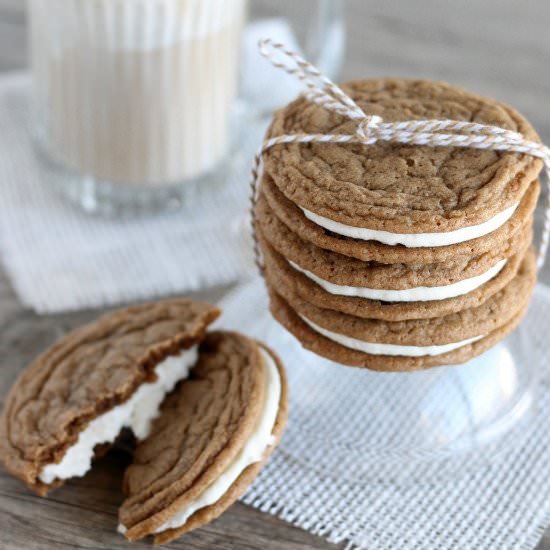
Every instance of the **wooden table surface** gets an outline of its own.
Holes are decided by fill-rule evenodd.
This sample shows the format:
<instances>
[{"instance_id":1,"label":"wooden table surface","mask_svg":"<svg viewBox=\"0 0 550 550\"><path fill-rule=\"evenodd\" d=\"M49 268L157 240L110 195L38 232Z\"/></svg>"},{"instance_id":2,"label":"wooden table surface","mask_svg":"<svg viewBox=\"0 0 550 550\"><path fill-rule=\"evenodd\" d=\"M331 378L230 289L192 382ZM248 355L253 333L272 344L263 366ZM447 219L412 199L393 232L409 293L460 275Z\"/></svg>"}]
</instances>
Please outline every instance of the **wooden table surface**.
<instances>
[{"instance_id":1,"label":"wooden table surface","mask_svg":"<svg viewBox=\"0 0 550 550\"><path fill-rule=\"evenodd\" d=\"M433 0L401 1L347 0L348 49L342 73L343 78L380 75L420 76L447 80L512 103L532 120L546 142L550 142L550 87L548 25L550 21L550 3L540 0L485 0L481 2L444 2ZM103 459L86 478L69 483L46 500L40 500L4 473L0 473L0 550L16 550L77 548L114 550L128 547L115 532L117 507L122 499L118 483L126 460L125 455L113 453ZM0 379L0 403L18 372L41 350L69 329L94 318L98 312L86 311L73 314L38 316L22 307L4 274L0 271L0 352L2 375ZM171 547L192 550L207 549L272 550L337 548L275 518L237 503L219 520L175 543ZM23 0L0 0L0 72L26 67L26 25ZM203 299L218 300L227 289L215 289L202 294ZM548 531L537 550L550 550L550 535ZM550 268L543 273L544 282L550 282ZM149 544L137 544L133 548L149 548Z\"/></svg>"}]
</instances>

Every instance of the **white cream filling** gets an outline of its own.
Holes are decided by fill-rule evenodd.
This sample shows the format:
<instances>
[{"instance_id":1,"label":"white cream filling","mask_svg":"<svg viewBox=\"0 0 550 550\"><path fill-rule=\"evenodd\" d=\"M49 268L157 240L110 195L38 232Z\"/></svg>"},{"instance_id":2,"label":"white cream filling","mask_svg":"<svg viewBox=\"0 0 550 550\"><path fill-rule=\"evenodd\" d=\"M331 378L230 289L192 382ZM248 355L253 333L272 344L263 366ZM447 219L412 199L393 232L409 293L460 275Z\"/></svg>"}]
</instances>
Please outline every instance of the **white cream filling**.
<instances>
[{"instance_id":1,"label":"white cream filling","mask_svg":"<svg viewBox=\"0 0 550 550\"><path fill-rule=\"evenodd\" d=\"M91 467L95 446L104 443L112 443L124 427L131 428L138 439L144 439L149 433L152 422L158 415L160 406L166 394L170 392L178 382L188 376L190 368L196 363L198 356L198 346L194 346L178 355L168 357L154 369L158 379L154 382L142 384L128 400L94 419L80 434L75 444L68 449L60 462L46 465L38 477L44 484L49 484L58 479L64 479L83 476Z\"/></svg>"},{"instance_id":2,"label":"white cream filling","mask_svg":"<svg viewBox=\"0 0 550 550\"><path fill-rule=\"evenodd\" d=\"M483 335L471 338L458 342L441 345L425 346L396 345L392 344L372 343L357 339L330 331L324 328L319 326L305 317L300 315L301 319L315 331L329 339L345 347L373 355L404 356L410 357L435 356L449 352L481 339Z\"/></svg>"},{"instance_id":3,"label":"white cream filling","mask_svg":"<svg viewBox=\"0 0 550 550\"><path fill-rule=\"evenodd\" d=\"M198 510L216 503L229 489L248 466L261 460L268 446L273 444L275 439L273 432L278 414L281 394L281 382L279 372L274 359L265 351L261 348L261 353L266 374L266 388L265 399L262 411L252 434L241 451L224 472L196 499L185 506L167 521L154 531L159 533L169 529L177 528L185 524L188 519ZM119 532L124 533L128 530L121 523L118 528Z\"/></svg>"},{"instance_id":4,"label":"white cream filling","mask_svg":"<svg viewBox=\"0 0 550 550\"><path fill-rule=\"evenodd\" d=\"M417 287L401 290L395 290L375 289L334 284L319 277L315 274L302 268L289 260L290 265L316 283L329 293L334 295L365 298L390 302L406 302L440 300L451 298L469 293L493 278L503 269L508 260L504 259L500 261L483 274L459 281L448 285L432 287Z\"/></svg>"},{"instance_id":5,"label":"white cream filling","mask_svg":"<svg viewBox=\"0 0 550 550\"><path fill-rule=\"evenodd\" d=\"M407 247L437 247L455 244L471 240L488 234L502 226L514 213L519 203L508 208L485 222L451 231L435 233L418 233L404 234L358 227L347 225L316 214L304 208L301 208L307 218L316 224L337 234L365 241L372 240L389 245L401 244Z\"/></svg>"}]
</instances>

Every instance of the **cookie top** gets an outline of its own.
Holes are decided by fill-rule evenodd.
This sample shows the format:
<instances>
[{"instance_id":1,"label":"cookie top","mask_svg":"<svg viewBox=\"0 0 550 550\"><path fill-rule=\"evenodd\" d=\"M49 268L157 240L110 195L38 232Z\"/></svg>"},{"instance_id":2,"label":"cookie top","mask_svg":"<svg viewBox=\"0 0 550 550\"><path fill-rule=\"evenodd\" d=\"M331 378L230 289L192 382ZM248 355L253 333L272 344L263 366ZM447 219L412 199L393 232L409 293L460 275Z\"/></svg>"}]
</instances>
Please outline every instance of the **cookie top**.
<instances>
[{"instance_id":1,"label":"cookie top","mask_svg":"<svg viewBox=\"0 0 550 550\"><path fill-rule=\"evenodd\" d=\"M320 143L276 145L263 154L265 170L285 196L297 205L325 218L350 226L399 233L447 232L482 223L518 203L531 182L542 168L541 161L527 155L469 148L420 146L380 142L372 145ZM538 136L529 123L513 109L492 99L482 97L446 83L422 80L390 79L350 81L341 87L367 114L380 116L387 122L424 119L449 119L494 125L521 133L525 138L538 141ZM267 138L284 134L307 133L338 134L354 134L357 123L300 97L276 114L267 133Z\"/></svg>"},{"instance_id":2,"label":"cookie top","mask_svg":"<svg viewBox=\"0 0 550 550\"><path fill-rule=\"evenodd\" d=\"M119 517L128 540L135 540L150 534L156 534L155 542L163 543L220 515L250 484L280 436L286 419L286 381L283 368L272 352L243 336L234 333L218 332L207 335L200 348L199 359L189 378L180 384L162 405L161 413L155 422L150 436L136 447L133 463L126 471L124 485L127 498L120 509ZM181 526L170 526L173 518L204 495L205 490L214 484L238 458L258 423L267 398L265 361L270 359L275 362L280 379L280 394L275 422L272 432L273 438L256 462L248 466L217 501L192 513Z\"/></svg>"},{"instance_id":3,"label":"cookie top","mask_svg":"<svg viewBox=\"0 0 550 550\"><path fill-rule=\"evenodd\" d=\"M328 250L323 249L310 242L304 240L290 230L275 214L270 208L266 200L260 195L256 207L257 231L282 255L298 267L311 273L323 280L341 286L364 287L372 289L397 290L409 289L417 287L434 287L454 284L460 281L484 274L499 262L514 255L525 242L525 231L519 230L508 239L484 253L474 256L456 254L443 262L427 264L416 261L411 254L411 263L384 263L373 261L363 261ZM529 218L525 220L526 226L530 222Z\"/></svg>"},{"instance_id":4,"label":"cookie top","mask_svg":"<svg viewBox=\"0 0 550 550\"><path fill-rule=\"evenodd\" d=\"M12 387L6 399L0 422L0 460L9 472L21 479L31 488L42 495L61 482L50 485L40 482L39 475L45 465L59 462L68 448L76 442L80 434L93 419L126 401L142 384L156 380L155 367L166 358L192 346L202 340L207 327L220 313L214 306L185 299L172 299L118 310L107 314L88 325L69 333L33 361L21 374Z\"/></svg>"},{"instance_id":5,"label":"cookie top","mask_svg":"<svg viewBox=\"0 0 550 550\"><path fill-rule=\"evenodd\" d=\"M383 263L429 263L444 262L457 256L478 256L500 246L522 227L534 211L540 191L540 185L537 179L531 183L511 218L499 228L481 237L447 246L409 248L402 245L388 245L373 241L364 241L336 234L316 224L307 218L299 207L286 198L268 175L264 175L261 184L261 192L274 214L295 234L319 247L365 261L377 261Z\"/></svg>"}]
</instances>

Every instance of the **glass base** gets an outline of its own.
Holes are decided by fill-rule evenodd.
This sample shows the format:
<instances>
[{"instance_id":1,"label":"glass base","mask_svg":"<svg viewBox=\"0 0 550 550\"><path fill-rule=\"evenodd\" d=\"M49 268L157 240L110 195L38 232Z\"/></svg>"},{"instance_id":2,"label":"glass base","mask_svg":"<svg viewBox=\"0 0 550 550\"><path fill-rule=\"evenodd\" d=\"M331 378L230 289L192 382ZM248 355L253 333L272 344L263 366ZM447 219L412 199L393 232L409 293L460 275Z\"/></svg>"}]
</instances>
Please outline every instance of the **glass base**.
<instances>
[{"instance_id":1,"label":"glass base","mask_svg":"<svg viewBox=\"0 0 550 550\"><path fill-rule=\"evenodd\" d=\"M110 217L120 217L129 218L169 210L193 209L206 193L215 193L223 189L228 177L235 169L236 164L240 159L239 155L233 156L205 175L177 183L166 185L142 185L115 183L105 180L97 179L93 175L83 174L57 160L47 150L40 139L35 139L34 143L37 156L49 185L62 196L87 213Z\"/></svg>"},{"instance_id":2,"label":"glass base","mask_svg":"<svg viewBox=\"0 0 550 550\"><path fill-rule=\"evenodd\" d=\"M303 349L297 340L274 321L269 313L263 282L258 280L236 290L222 305L225 312L222 324L249 333L266 342L278 352L287 368L290 391L290 420L280 448L295 459L327 474L358 481L423 480L432 475L437 462L437 476L455 475L460 471L479 467L495 460L511 445L517 444L534 403L536 376L528 361L521 328L503 342L465 364L409 373L381 373L341 366Z\"/></svg>"},{"instance_id":3,"label":"glass base","mask_svg":"<svg viewBox=\"0 0 550 550\"><path fill-rule=\"evenodd\" d=\"M242 101L237 101L234 106L232 116L232 143L228 154L209 171L199 176L179 182L167 184L142 185L133 183L114 182L98 178L91 174L84 174L64 162L51 149L45 125L38 125L31 133L36 155L49 185L62 196L85 212L108 217L127 218L170 210L181 210L193 213L201 206L207 203L209 199L225 190L229 181L237 174L245 173L252 155L240 142L244 127L248 129L253 122L253 114Z\"/></svg>"}]
</instances>

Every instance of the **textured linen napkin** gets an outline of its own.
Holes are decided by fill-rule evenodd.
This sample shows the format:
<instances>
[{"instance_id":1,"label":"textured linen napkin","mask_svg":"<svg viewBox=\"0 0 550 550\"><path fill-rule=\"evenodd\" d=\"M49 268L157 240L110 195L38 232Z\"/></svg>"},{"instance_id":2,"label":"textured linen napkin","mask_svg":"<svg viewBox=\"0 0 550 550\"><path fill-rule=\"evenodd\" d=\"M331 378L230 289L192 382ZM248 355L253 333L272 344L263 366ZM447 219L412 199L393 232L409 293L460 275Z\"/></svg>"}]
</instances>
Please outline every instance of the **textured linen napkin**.
<instances>
[{"instance_id":1,"label":"textured linen napkin","mask_svg":"<svg viewBox=\"0 0 550 550\"><path fill-rule=\"evenodd\" d=\"M382 374L328 365L299 346L295 340L272 320L267 312L267 298L262 281L258 278L238 288L222 302L221 326L242 330L269 343L282 358L289 377L290 396L289 423L280 445L243 500L258 509L275 515L333 543L345 543L347 549L391 550L530 550L536 547L550 521L550 373L547 338L550 328L550 287L538 284L528 315L518 330L500 348L502 362L490 366L487 354L498 353L498 346L470 364L422 373ZM515 430L508 431L482 452L457 457L455 461L435 458L409 465L400 448L401 438L396 442L397 460L386 469L370 472L369 465L376 463L376 454L371 453L372 447L403 429L403 437L413 443L426 418L416 418L410 411L411 400L426 399L430 406L423 409L430 416L452 419L453 406L459 406L474 418L476 414L484 414L492 393L486 384L501 384L504 391L511 378L493 379L487 368L506 368L508 346L513 350L512 344L523 351L516 356L522 364L540 375L532 413L524 417ZM388 411L382 398L390 383L402 398L398 407ZM465 401L463 390L480 392L477 400ZM454 428L452 423L442 424L447 433ZM416 395L410 394L413 381ZM426 380L425 391L420 382Z\"/></svg>"}]
</instances>

